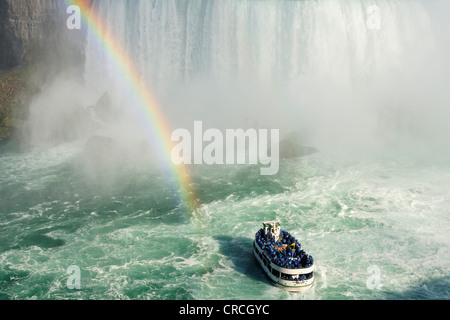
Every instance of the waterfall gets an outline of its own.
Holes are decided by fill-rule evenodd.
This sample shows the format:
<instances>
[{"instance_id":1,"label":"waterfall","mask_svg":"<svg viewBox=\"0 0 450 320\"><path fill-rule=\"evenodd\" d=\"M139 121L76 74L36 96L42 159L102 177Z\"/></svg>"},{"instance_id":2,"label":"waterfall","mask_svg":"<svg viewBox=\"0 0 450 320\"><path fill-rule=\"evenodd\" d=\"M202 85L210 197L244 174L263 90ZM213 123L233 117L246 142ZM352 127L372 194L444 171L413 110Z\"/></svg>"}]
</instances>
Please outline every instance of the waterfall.
<instances>
[{"instance_id":1,"label":"waterfall","mask_svg":"<svg viewBox=\"0 0 450 320\"><path fill-rule=\"evenodd\" d=\"M173 124L206 119L215 126L279 126L288 130L301 129L313 136L312 143L341 138L346 141L362 139L363 143L380 136L393 140L404 134L413 139L441 136L447 131L444 119L448 119L448 110L449 64L449 1L363 0L359 1L343 0L294 1L250 0L174 0L128 1L102 0L93 2L93 7L127 52L158 98ZM120 94L120 81L114 71L114 66L92 35L88 37L86 52L86 80L93 86L99 85L102 90ZM126 97L116 97L126 106Z\"/></svg>"}]
</instances>

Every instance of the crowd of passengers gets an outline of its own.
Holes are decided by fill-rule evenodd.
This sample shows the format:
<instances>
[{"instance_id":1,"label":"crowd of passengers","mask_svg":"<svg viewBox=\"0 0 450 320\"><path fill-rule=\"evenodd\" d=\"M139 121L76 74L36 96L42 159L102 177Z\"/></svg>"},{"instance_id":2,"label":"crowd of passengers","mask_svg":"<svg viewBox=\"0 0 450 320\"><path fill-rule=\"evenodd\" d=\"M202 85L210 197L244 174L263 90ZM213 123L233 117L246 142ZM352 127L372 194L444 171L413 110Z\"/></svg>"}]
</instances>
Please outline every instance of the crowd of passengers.
<instances>
[{"instance_id":1,"label":"crowd of passengers","mask_svg":"<svg viewBox=\"0 0 450 320\"><path fill-rule=\"evenodd\" d=\"M271 235L265 233L264 229L260 229L255 236L256 241L260 247L268 253L272 262L281 267L292 269L299 268L307 268L313 265L314 262L313 257L307 254L302 250L299 242L291 235L287 231L283 230L280 231L280 239L276 242Z\"/></svg>"}]
</instances>

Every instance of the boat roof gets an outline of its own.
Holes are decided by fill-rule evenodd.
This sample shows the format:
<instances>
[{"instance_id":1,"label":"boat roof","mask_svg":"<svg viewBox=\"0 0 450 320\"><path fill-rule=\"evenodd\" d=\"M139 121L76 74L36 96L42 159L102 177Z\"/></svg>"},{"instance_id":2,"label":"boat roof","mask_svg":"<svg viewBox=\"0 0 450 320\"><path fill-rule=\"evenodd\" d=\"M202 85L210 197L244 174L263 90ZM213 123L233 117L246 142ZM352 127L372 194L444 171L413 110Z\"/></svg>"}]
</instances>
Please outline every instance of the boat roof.
<instances>
[{"instance_id":1,"label":"boat roof","mask_svg":"<svg viewBox=\"0 0 450 320\"><path fill-rule=\"evenodd\" d=\"M267 221L263 222L264 227L271 227L275 228L280 226L280 223L276 221Z\"/></svg>"}]
</instances>

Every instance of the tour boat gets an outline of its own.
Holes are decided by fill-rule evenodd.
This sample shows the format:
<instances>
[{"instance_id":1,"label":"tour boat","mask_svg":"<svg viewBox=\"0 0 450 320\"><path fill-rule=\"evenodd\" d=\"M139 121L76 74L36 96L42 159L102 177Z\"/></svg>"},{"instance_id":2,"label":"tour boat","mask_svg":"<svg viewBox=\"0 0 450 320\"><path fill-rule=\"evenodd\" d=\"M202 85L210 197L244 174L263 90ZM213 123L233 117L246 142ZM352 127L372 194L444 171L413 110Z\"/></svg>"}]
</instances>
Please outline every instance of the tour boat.
<instances>
[{"instance_id":1,"label":"tour boat","mask_svg":"<svg viewBox=\"0 0 450 320\"><path fill-rule=\"evenodd\" d=\"M296 292L300 292L305 291L312 287L314 280L314 262L313 258L302 250L300 244L289 232L282 230L279 223L275 221L268 221L263 223L263 228L258 231L255 235L255 239L253 243L254 251L254 255L256 260L267 277L272 284L287 291Z\"/></svg>"}]
</instances>

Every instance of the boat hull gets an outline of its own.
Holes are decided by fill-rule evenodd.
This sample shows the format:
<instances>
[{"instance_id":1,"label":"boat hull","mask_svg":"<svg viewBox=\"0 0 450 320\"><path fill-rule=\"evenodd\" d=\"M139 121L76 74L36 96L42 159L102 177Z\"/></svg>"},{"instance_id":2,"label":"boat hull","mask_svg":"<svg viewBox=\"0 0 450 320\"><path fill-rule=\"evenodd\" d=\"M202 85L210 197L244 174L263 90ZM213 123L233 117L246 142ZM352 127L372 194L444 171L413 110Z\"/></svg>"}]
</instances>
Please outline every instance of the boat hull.
<instances>
[{"instance_id":1,"label":"boat hull","mask_svg":"<svg viewBox=\"0 0 450 320\"><path fill-rule=\"evenodd\" d=\"M304 274L308 273L313 272L314 266L308 268L300 269L290 269L282 268L276 265L272 262L266 257L264 252L254 240L253 248L254 247L253 253L256 261L263 272L270 282L275 286L284 290L291 292L303 292L309 290L313 286L314 282L314 274L310 279L302 280L286 280L281 278L281 274L285 274L289 275L296 274Z\"/></svg>"}]
</instances>

